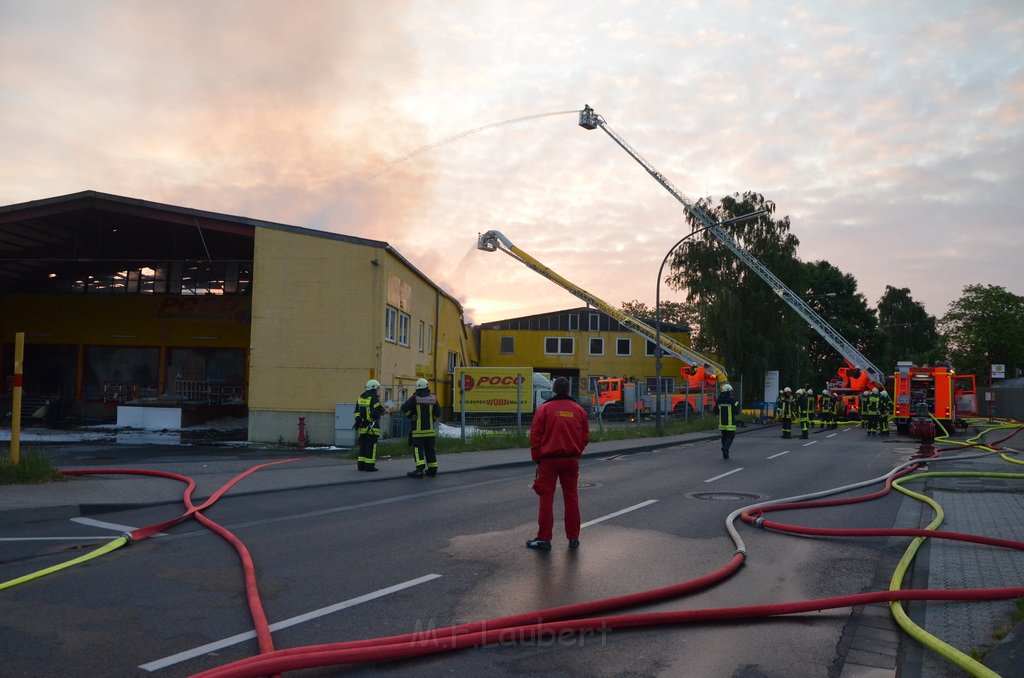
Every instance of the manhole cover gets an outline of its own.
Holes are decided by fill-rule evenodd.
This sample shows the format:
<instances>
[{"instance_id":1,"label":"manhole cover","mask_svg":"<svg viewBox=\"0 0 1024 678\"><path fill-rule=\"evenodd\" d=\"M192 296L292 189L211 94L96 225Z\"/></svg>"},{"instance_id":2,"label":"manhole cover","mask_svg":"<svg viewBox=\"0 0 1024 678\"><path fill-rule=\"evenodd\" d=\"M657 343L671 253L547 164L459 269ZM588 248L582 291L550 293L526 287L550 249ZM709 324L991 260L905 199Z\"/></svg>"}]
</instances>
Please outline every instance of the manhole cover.
<instances>
[{"instance_id":1,"label":"manhole cover","mask_svg":"<svg viewBox=\"0 0 1024 678\"><path fill-rule=\"evenodd\" d=\"M692 493L687 495L688 497L701 500L712 501L747 501L760 499L762 497L756 494L725 492L702 492L700 493Z\"/></svg>"},{"instance_id":2,"label":"manhole cover","mask_svg":"<svg viewBox=\"0 0 1024 678\"><path fill-rule=\"evenodd\" d=\"M599 486L599 484L598 483L590 482L578 482L578 488L591 488Z\"/></svg>"}]
</instances>

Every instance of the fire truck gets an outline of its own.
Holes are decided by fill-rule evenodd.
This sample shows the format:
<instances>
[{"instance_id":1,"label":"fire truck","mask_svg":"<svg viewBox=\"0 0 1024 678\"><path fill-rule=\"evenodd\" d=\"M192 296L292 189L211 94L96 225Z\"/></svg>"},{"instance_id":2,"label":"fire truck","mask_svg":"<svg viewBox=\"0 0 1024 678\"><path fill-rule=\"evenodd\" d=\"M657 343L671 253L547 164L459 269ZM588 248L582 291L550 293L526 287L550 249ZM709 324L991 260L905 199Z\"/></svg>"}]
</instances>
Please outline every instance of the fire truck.
<instances>
[{"instance_id":1,"label":"fire truck","mask_svg":"<svg viewBox=\"0 0 1024 678\"><path fill-rule=\"evenodd\" d=\"M499 231L492 230L478 236L477 248L487 252L501 251L563 288L592 307L596 308L617 320L622 326L648 340L663 352L675 356L686 364L681 375L687 380L683 387L696 392L688 399L685 393L665 395L660 402L651 394L637 392L646 390L627 380L605 380L609 386L603 393L598 386L598 406L604 405L610 411L629 416L633 412L653 412L685 414L688 403L691 411L701 411L712 406L717 383L727 383L728 377L725 368L714 360L696 351L637 318L611 305L564 278L516 246ZM710 391L711 399L701 399L702 391Z\"/></svg>"},{"instance_id":2,"label":"fire truck","mask_svg":"<svg viewBox=\"0 0 1024 678\"><path fill-rule=\"evenodd\" d=\"M849 419L860 419L860 396L866 391L876 388L881 389L885 388L884 383L879 383L873 380L868 373L856 367L847 360L846 366L838 368L835 376L827 382L828 391L840 399L842 403L842 410L839 416Z\"/></svg>"},{"instance_id":3,"label":"fire truck","mask_svg":"<svg viewBox=\"0 0 1024 678\"><path fill-rule=\"evenodd\" d=\"M894 418L898 432L927 440L933 439L936 434L936 421L951 432L955 426L964 426L963 417L977 414L978 408L975 375L958 375L949 365L943 364L919 367L907 362L899 362L895 373L893 386Z\"/></svg>"},{"instance_id":4,"label":"fire truck","mask_svg":"<svg viewBox=\"0 0 1024 678\"><path fill-rule=\"evenodd\" d=\"M632 379L615 377L597 380L597 405L602 411L603 417L612 417L616 414L634 416L649 415L659 410L677 417L683 417L693 413L702 413L710 411L713 407L718 381L718 376L702 367L685 366L679 371L685 385L675 393L661 395L662 400L660 409L656 405L656 394L651 393L645 386L638 384Z\"/></svg>"}]
</instances>

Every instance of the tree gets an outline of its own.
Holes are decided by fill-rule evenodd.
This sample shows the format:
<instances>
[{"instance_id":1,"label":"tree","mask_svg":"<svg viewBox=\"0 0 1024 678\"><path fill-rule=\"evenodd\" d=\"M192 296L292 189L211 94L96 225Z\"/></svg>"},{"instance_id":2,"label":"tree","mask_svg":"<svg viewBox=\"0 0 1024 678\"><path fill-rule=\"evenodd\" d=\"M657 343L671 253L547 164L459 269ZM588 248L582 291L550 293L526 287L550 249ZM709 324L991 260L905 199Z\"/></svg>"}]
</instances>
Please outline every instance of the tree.
<instances>
[{"instance_id":1,"label":"tree","mask_svg":"<svg viewBox=\"0 0 1024 678\"><path fill-rule=\"evenodd\" d=\"M846 274L828 262L824 260L803 264L802 287L792 289L825 320L828 324L862 354L884 371L888 367L878 364L883 353L884 337L879 330L874 308L870 307L865 296L857 291L857 281L852 275ZM815 384L815 390L824 386L844 363L843 358L821 335L805 322L801 321L803 327L800 344L808 357L808 372L801 370L798 375L804 384Z\"/></svg>"},{"instance_id":2,"label":"tree","mask_svg":"<svg viewBox=\"0 0 1024 678\"><path fill-rule=\"evenodd\" d=\"M949 356L958 371L964 373L987 374L990 364L1005 364L1011 371L1024 366L1024 298L998 286L975 284L964 287L961 298L950 304L948 311L941 319L938 326L949 352Z\"/></svg>"},{"instance_id":3,"label":"tree","mask_svg":"<svg viewBox=\"0 0 1024 678\"><path fill-rule=\"evenodd\" d=\"M913 300L909 288L897 288L887 285L884 293L877 305L880 329L886 340L882 369L893 370L898 361L909 361L919 365L930 364L945 357L940 345L935 317L927 313L922 304Z\"/></svg>"},{"instance_id":4,"label":"tree","mask_svg":"<svg viewBox=\"0 0 1024 678\"><path fill-rule=\"evenodd\" d=\"M799 331L793 322L781 321L788 309L765 283L709 233L704 232L686 241L673 255L667 284L674 289L686 289L693 344L697 350L718 355L729 369L733 380L743 379L749 389L763 384L764 372L769 369L794 370L798 354L794 347L794 335ZM756 192L724 196L716 209L708 198L699 200L696 206L720 221L762 210L766 212L751 219L722 226L735 240L789 286L793 287L804 271L796 258L797 238L789 233L789 219L773 220L775 204ZM703 225L688 213L686 219L694 231Z\"/></svg>"},{"instance_id":5,"label":"tree","mask_svg":"<svg viewBox=\"0 0 1024 678\"><path fill-rule=\"evenodd\" d=\"M675 325L683 327L689 327L688 310L685 304L679 302L661 301L661 319L662 323ZM655 309L638 300L621 303L621 310L653 326L656 320Z\"/></svg>"}]
</instances>

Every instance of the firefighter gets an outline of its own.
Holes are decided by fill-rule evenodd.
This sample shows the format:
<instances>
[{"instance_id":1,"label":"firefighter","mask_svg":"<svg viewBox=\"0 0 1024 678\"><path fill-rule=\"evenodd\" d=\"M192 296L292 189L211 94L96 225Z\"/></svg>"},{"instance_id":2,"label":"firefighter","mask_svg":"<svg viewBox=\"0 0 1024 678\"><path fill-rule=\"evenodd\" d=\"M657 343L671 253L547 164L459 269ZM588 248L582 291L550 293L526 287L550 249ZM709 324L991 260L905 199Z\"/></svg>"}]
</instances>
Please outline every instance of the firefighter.
<instances>
[{"instance_id":1,"label":"firefighter","mask_svg":"<svg viewBox=\"0 0 1024 678\"><path fill-rule=\"evenodd\" d=\"M436 438L435 426L441 412L435 395L431 394L427 380L420 377L416 383L416 390L401 407L401 411L412 421L412 431L410 436L413 446L415 469L406 475L414 478L435 477L438 471L435 446Z\"/></svg>"},{"instance_id":2,"label":"firefighter","mask_svg":"<svg viewBox=\"0 0 1024 678\"><path fill-rule=\"evenodd\" d=\"M869 436L877 435L880 430L879 422L880 404L880 399L877 387L871 391L865 391L866 396L865 401L865 413L867 420L867 432Z\"/></svg>"},{"instance_id":3,"label":"firefighter","mask_svg":"<svg viewBox=\"0 0 1024 678\"><path fill-rule=\"evenodd\" d=\"M867 405L867 401L871 391L865 390L858 399L858 408L861 428L866 428L868 424Z\"/></svg>"},{"instance_id":4,"label":"firefighter","mask_svg":"<svg viewBox=\"0 0 1024 678\"><path fill-rule=\"evenodd\" d=\"M821 393L819 403L819 412L820 424L823 430L831 428L834 410L833 398L827 389L823 389Z\"/></svg>"},{"instance_id":5,"label":"firefighter","mask_svg":"<svg viewBox=\"0 0 1024 678\"><path fill-rule=\"evenodd\" d=\"M801 439L807 439L809 436L810 419L813 411L813 393L809 393L803 388L797 390L796 402L795 403L796 416L801 432Z\"/></svg>"},{"instance_id":6,"label":"firefighter","mask_svg":"<svg viewBox=\"0 0 1024 678\"><path fill-rule=\"evenodd\" d=\"M833 429L837 429L841 417L845 418L845 404L842 396L838 393L834 393L832 399L833 413L829 428Z\"/></svg>"},{"instance_id":7,"label":"firefighter","mask_svg":"<svg viewBox=\"0 0 1024 678\"><path fill-rule=\"evenodd\" d=\"M886 436L890 435L890 424L893 412L893 404L887 391L883 389L880 393L880 418L879 422L881 435Z\"/></svg>"},{"instance_id":8,"label":"firefighter","mask_svg":"<svg viewBox=\"0 0 1024 678\"><path fill-rule=\"evenodd\" d=\"M723 458L728 459L732 442L735 436L736 426L735 416L737 404L734 397L732 386L727 383L722 386L715 407L719 420L718 428L721 432L721 449Z\"/></svg>"},{"instance_id":9,"label":"firefighter","mask_svg":"<svg viewBox=\"0 0 1024 678\"><path fill-rule=\"evenodd\" d=\"M366 382L364 391L357 400L354 413L359 446L358 471L374 472L378 470L375 465L377 446L381 431L379 421L385 410L379 396L380 382L374 379L370 379Z\"/></svg>"},{"instance_id":10,"label":"firefighter","mask_svg":"<svg viewBox=\"0 0 1024 678\"><path fill-rule=\"evenodd\" d=\"M792 423L794 413L793 409L794 405L794 401L790 387L784 387L780 400L779 414L782 424L782 438L787 439L791 438Z\"/></svg>"},{"instance_id":11,"label":"firefighter","mask_svg":"<svg viewBox=\"0 0 1024 678\"><path fill-rule=\"evenodd\" d=\"M798 388L796 395L793 401L793 415L796 423L800 428L800 437L806 438L808 434L808 428L811 424L807 415L808 406L807 395L803 388Z\"/></svg>"}]
</instances>

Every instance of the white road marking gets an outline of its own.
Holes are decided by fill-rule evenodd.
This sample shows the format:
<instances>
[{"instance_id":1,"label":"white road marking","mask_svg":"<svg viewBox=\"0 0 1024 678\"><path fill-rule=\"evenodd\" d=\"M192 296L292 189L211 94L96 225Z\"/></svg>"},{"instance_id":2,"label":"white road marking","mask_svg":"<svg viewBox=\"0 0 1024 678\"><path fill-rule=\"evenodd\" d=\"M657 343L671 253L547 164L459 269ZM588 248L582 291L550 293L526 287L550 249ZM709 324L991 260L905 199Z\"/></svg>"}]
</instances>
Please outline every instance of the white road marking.
<instances>
[{"instance_id":1,"label":"white road marking","mask_svg":"<svg viewBox=\"0 0 1024 678\"><path fill-rule=\"evenodd\" d=\"M269 627L271 631L276 631L296 625L406 589L442 577L438 574L430 574L382 589L272 624ZM139 668L149 672L156 671L178 663L192 659L201 655L256 638L256 631L249 631L185 651L141 665Z\"/></svg>"},{"instance_id":2,"label":"white road marking","mask_svg":"<svg viewBox=\"0 0 1024 678\"><path fill-rule=\"evenodd\" d=\"M827 438L831 438L836 436L837 434L838 433L827 434Z\"/></svg>"},{"instance_id":3,"label":"white road marking","mask_svg":"<svg viewBox=\"0 0 1024 678\"><path fill-rule=\"evenodd\" d=\"M705 483L709 483L733 474L743 470L743 466L714 477L704 480Z\"/></svg>"},{"instance_id":4,"label":"white road marking","mask_svg":"<svg viewBox=\"0 0 1024 678\"><path fill-rule=\"evenodd\" d=\"M659 501L651 499L633 506L621 510L587 522L582 524L580 528L590 526L610 519L638 509L643 508Z\"/></svg>"},{"instance_id":5,"label":"white road marking","mask_svg":"<svg viewBox=\"0 0 1024 678\"><path fill-rule=\"evenodd\" d=\"M135 526L130 526L113 523L82 517L70 518L71 522L103 529L107 529L124 533L133 531L139 528Z\"/></svg>"},{"instance_id":6,"label":"white road marking","mask_svg":"<svg viewBox=\"0 0 1024 678\"><path fill-rule=\"evenodd\" d=\"M789 453L789 450L784 450L786 451L782 451L766 458L770 460L779 457L788 453Z\"/></svg>"},{"instance_id":7,"label":"white road marking","mask_svg":"<svg viewBox=\"0 0 1024 678\"><path fill-rule=\"evenodd\" d=\"M54 536L46 537L24 537L0 538L0 542L42 541L61 541L59 540L71 541L109 540L111 535L94 535L92 536L58 537Z\"/></svg>"},{"instance_id":8,"label":"white road marking","mask_svg":"<svg viewBox=\"0 0 1024 678\"><path fill-rule=\"evenodd\" d=\"M815 444L820 441L814 440L809 442L802 445L805 447Z\"/></svg>"}]
</instances>

